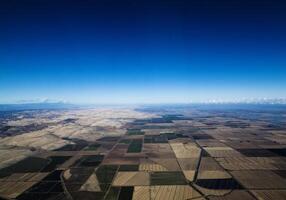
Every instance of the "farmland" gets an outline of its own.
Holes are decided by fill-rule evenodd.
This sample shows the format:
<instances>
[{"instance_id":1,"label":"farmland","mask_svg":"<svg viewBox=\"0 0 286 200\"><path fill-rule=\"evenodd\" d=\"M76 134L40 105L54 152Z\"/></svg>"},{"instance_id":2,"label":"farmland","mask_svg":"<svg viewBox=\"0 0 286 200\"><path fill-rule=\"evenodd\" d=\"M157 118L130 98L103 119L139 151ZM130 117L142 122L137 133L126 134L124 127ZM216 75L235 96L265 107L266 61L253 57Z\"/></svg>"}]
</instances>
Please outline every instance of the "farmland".
<instances>
[{"instance_id":1,"label":"farmland","mask_svg":"<svg viewBox=\"0 0 286 200\"><path fill-rule=\"evenodd\" d=\"M115 115L111 115L100 110L100 114L108 117L107 123L92 121L92 112L98 120L99 115L92 111L67 111L56 113L61 119L50 117L55 123L49 126L59 126L58 121L68 127L69 131L63 128L59 129L43 126L36 128L30 129L25 142L25 133L19 133L9 137L3 136L0 140L0 197L4 199L34 200L38 199L45 200L87 200L92 199L97 200L151 200L161 200L170 199L175 200L200 199L221 200L242 199L251 200L286 199L286 160L285 156L286 142L286 111L272 111L218 110L180 108L155 108L156 112L145 108L129 111L123 110L115 120ZM81 123L88 127L88 122L97 124L93 127L94 132L79 131L71 137L71 129ZM20 122L8 122L13 125L26 123L30 120L40 120L41 112L38 117ZM47 143L54 141L58 138L53 146ZM47 125L47 117L41 118ZM114 127L108 126L112 120ZM127 113L132 114L132 118L128 117ZM19 139L23 140L17 145ZM38 137L46 141L42 142ZM4 153L10 153L9 157Z\"/></svg>"}]
</instances>

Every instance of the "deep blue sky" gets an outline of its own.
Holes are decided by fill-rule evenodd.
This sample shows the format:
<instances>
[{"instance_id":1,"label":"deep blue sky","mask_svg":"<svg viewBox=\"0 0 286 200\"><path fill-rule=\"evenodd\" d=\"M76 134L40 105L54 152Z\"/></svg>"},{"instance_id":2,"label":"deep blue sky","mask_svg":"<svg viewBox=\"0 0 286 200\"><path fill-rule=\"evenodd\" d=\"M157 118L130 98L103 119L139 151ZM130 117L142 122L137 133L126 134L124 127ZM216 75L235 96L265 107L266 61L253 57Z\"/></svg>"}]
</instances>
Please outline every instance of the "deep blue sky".
<instances>
[{"instance_id":1,"label":"deep blue sky","mask_svg":"<svg viewBox=\"0 0 286 200\"><path fill-rule=\"evenodd\" d=\"M95 1L89 0L67 1L57 0L2 0L0 7L0 103L9 103L42 99L64 100L76 103L144 103L204 101L212 99L233 100L248 98L286 98L286 4L281 1L245 0L235 1L231 0L205 1L201 0L171 1L145 0L115 1L105 0Z\"/></svg>"}]
</instances>

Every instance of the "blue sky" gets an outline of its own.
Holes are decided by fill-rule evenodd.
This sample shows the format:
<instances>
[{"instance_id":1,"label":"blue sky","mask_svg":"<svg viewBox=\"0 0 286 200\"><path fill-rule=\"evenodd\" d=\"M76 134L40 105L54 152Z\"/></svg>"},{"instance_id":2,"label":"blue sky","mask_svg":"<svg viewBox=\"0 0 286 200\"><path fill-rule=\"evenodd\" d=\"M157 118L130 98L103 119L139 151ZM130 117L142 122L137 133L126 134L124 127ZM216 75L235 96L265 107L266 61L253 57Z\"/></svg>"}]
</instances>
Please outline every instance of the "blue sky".
<instances>
[{"instance_id":1,"label":"blue sky","mask_svg":"<svg viewBox=\"0 0 286 200\"><path fill-rule=\"evenodd\" d=\"M25 100L46 99L61 100L76 103L175 103L216 99L232 101L247 98L286 98L286 23L285 4L281 1L221 1L216 2L210 1L110 1L45 1L12 0L0 3L0 77L0 103L13 103Z\"/></svg>"}]
</instances>

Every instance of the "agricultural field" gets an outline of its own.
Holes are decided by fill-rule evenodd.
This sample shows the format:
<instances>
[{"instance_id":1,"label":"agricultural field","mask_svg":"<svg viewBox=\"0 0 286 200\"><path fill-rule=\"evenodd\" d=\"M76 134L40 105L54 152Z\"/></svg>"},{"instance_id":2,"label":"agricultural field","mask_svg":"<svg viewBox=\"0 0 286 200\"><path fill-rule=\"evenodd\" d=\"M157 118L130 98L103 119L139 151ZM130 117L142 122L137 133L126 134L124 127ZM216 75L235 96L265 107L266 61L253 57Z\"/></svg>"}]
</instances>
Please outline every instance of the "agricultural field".
<instances>
[{"instance_id":1,"label":"agricultural field","mask_svg":"<svg viewBox=\"0 0 286 200\"><path fill-rule=\"evenodd\" d=\"M0 199L37 200L168 200L208 200L241 200L286 200L286 111L282 109L243 108L237 109L209 109L197 107L158 107L115 110L72 110L39 112L33 111L18 112L12 113L14 118L1 118L2 134L0 140ZM22 130L15 133L7 127L7 123L16 130ZM22 115L18 120L17 115ZM36 127L36 122L41 125Z\"/></svg>"}]
</instances>

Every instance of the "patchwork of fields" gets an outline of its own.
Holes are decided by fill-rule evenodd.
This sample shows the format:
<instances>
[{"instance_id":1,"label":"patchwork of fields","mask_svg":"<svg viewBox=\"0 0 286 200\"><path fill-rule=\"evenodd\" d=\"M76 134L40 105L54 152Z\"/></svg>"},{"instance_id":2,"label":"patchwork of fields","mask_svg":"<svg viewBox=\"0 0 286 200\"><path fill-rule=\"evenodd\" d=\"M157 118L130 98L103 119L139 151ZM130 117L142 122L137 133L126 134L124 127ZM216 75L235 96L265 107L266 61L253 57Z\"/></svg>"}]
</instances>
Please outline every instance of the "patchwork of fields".
<instances>
[{"instance_id":1,"label":"patchwork of fields","mask_svg":"<svg viewBox=\"0 0 286 200\"><path fill-rule=\"evenodd\" d=\"M4 199L34 200L62 200L66 199L83 200L129 200L185 200L190 199L233 200L281 200L286 199L286 128L285 113L278 111L279 117L283 120L275 121L278 112L264 112L248 115L243 111L228 112L222 111L208 111L179 109L175 110L158 109L155 117L129 120L119 128L126 130L124 134L102 136L94 140L80 139L74 139L57 149L39 150L16 163L0 168L0 197Z\"/></svg>"}]
</instances>

